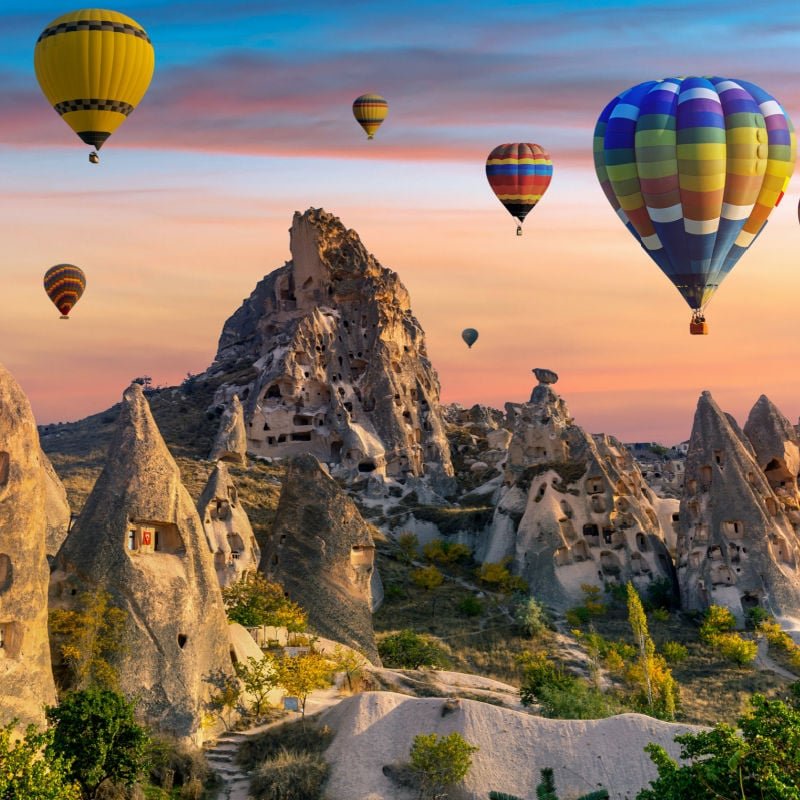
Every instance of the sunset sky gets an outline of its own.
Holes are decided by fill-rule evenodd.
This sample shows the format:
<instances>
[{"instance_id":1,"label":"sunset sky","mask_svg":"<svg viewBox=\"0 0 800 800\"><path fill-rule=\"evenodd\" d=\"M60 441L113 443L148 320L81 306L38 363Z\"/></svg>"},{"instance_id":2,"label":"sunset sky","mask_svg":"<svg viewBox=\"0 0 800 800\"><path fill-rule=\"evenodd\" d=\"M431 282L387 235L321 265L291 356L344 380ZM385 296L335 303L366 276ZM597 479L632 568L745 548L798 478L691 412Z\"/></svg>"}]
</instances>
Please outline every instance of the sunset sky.
<instances>
[{"instance_id":1,"label":"sunset sky","mask_svg":"<svg viewBox=\"0 0 800 800\"><path fill-rule=\"evenodd\" d=\"M618 221L597 183L592 164L592 130L601 110L617 93L641 81L677 75L719 75L750 80L774 95L798 125L800 118L800 5L796 0L703 2L473 2L229 2L140 0L112 6L145 26L156 49L155 79L140 106L103 148L100 167L89 166L85 147L42 97L31 66L34 42L47 23L76 7L37 0L5 0L0 10L0 63L4 100L0 108L0 229L4 306L0 321L0 361L19 379L41 423L80 418L114 404L131 378L148 373L156 384L173 385L210 364L223 323L264 275L289 259L288 232L293 211L322 206L355 230L383 265L397 271L410 293L446 401L495 405L527 400L539 365L561 375L557 388L582 426L631 440L679 441L688 437L697 396L704 388L741 421L760 394L765 393L795 422L800 414L800 228L797 216L800 171L758 242L744 257L709 305L710 337L688 336L689 310L679 295ZM551 153L555 171L549 191L527 220L523 238L490 190L484 174L484 158L497 143L535 141ZM86 270L89 288L68 322L61 322L40 285L45 268L66 260ZM368 142L350 114L352 99L369 90L385 95L391 110L375 141ZM468 325L481 331L476 347L467 351L459 332Z\"/></svg>"}]
</instances>

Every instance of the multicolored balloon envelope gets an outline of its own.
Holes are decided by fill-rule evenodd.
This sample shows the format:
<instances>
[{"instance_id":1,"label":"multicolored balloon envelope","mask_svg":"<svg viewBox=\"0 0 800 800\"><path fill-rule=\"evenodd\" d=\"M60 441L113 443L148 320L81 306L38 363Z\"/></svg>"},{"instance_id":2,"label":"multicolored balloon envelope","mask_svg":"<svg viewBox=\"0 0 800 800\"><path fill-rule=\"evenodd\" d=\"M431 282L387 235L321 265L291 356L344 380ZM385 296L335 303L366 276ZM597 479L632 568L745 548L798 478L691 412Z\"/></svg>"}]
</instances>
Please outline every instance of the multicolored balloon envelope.
<instances>
[{"instance_id":1,"label":"multicolored balloon envelope","mask_svg":"<svg viewBox=\"0 0 800 800\"><path fill-rule=\"evenodd\" d=\"M86 287L86 278L84 273L79 267L68 264L59 264L48 269L44 276L44 288L49 298L62 314L61 319L67 319L70 312L81 297Z\"/></svg>"},{"instance_id":2,"label":"multicolored balloon envelope","mask_svg":"<svg viewBox=\"0 0 800 800\"><path fill-rule=\"evenodd\" d=\"M552 160L539 144L525 143L508 143L497 146L489 155L486 162L486 174L491 187L500 201L510 214L518 220L517 234L521 236L522 230L521 225L530 211L534 208L549 186L553 172Z\"/></svg>"},{"instance_id":3,"label":"multicolored balloon envelope","mask_svg":"<svg viewBox=\"0 0 800 800\"><path fill-rule=\"evenodd\" d=\"M385 98L377 94L365 94L358 97L353 103L353 113L355 118L367 134L367 139L373 139L375 133L388 115L388 104Z\"/></svg>"},{"instance_id":4,"label":"multicolored balloon envelope","mask_svg":"<svg viewBox=\"0 0 800 800\"><path fill-rule=\"evenodd\" d=\"M640 83L613 99L601 113L594 132L594 157L597 176L610 204L633 235L694 310L692 333L706 333L703 309L723 280L763 230L769 215L782 199L795 165L796 138L791 121L777 100L758 86L747 81L717 77L683 77Z\"/></svg>"},{"instance_id":5,"label":"multicolored balloon envelope","mask_svg":"<svg viewBox=\"0 0 800 800\"><path fill-rule=\"evenodd\" d=\"M135 20L117 12L98 9L82 9L61 16L47 26L37 40L34 53L35 72L44 95L62 118L85 143L99 150L107 139L131 113L144 95L150 83L154 68L154 50L147 33Z\"/></svg>"},{"instance_id":6,"label":"multicolored balloon envelope","mask_svg":"<svg viewBox=\"0 0 800 800\"><path fill-rule=\"evenodd\" d=\"M472 345L478 340L479 334L477 330L470 328L468 328L463 330L461 335L463 340L468 346L471 350Z\"/></svg>"}]
</instances>

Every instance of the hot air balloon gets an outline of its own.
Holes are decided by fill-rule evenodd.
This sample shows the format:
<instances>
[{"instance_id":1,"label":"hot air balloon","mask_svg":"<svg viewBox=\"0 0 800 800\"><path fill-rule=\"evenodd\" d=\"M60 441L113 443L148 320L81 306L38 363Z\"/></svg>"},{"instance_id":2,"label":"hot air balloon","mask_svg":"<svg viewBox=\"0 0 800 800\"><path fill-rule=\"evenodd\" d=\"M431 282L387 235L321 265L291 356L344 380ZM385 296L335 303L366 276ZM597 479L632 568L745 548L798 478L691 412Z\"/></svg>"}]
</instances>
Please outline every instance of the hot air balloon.
<instances>
[{"instance_id":1,"label":"hot air balloon","mask_svg":"<svg viewBox=\"0 0 800 800\"><path fill-rule=\"evenodd\" d=\"M61 319L67 320L70 312L82 295L86 286L86 278L84 273L79 267L68 264L59 264L48 269L44 276L44 288L49 298L61 313Z\"/></svg>"},{"instance_id":2,"label":"hot air balloon","mask_svg":"<svg viewBox=\"0 0 800 800\"><path fill-rule=\"evenodd\" d=\"M463 340L468 346L471 350L472 345L476 342L479 336L478 331L472 328L468 328L463 330L461 335Z\"/></svg>"},{"instance_id":3,"label":"hot air balloon","mask_svg":"<svg viewBox=\"0 0 800 800\"><path fill-rule=\"evenodd\" d=\"M388 113L388 103L381 95L375 94L365 94L358 97L353 103L353 113L356 120L367 134L368 139L373 139L375 133L385 119Z\"/></svg>"},{"instance_id":4,"label":"hot air balloon","mask_svg":"<svg viewBox=\"0 0 800 800\"><path fill-rule=\"evenodd\" d=\"M510 214L518 220L517 235L522 235L522 224L526 216L536 205L549 186L553 172L552 162L549 155L538 144L524 143L508 143L500 145L490 152L486 162L486 173L490 186L500 201Z\"/></svg>"},{"instance_id":5,"label":"hot air balloon","mask_svg":"<svg viewBox=\"0 0 800 800\"><path fill-rule=\"evenodd\" d=\"M97 152L107 139L132 112L144 95L152 78L154 66L154 51L148 35L138 22L120 13L98 9L82 9L61 16L47 26L37 40L34 52L34 66L41 89L56 111L84 142L94 148L90 156L91 163L99 162Z\"/></svg>"},{"instance_id":6,"label":"hot air balloon","mask_svg":"<svg viewBox=\"0 0 800 800\"><path fill-rule=\"evenodd\" d=\"M677 288L692 310L691 334L705 334L708 330L703 310L722 281L763 230L771 210L779 204L794 168L796 140L791 121L779 103L765 91L749 82L718 77L686 77L644 82L622 93L606 106L597 123L594 135L595 170L607 198L628 229Z\"/></svg>"}]
</instances>

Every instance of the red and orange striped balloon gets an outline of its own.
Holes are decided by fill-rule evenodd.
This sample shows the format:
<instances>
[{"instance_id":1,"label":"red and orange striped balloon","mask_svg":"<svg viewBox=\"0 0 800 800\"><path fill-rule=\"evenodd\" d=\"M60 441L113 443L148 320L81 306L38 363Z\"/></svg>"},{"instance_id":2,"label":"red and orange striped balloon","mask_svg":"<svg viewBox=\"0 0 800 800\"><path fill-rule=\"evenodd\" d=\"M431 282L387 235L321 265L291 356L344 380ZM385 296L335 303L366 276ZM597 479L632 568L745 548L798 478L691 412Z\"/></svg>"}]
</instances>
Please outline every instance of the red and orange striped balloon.
<instances>
[{"instance_id":1,"label":"red and orange striped balloon","mask_svg":"<svg viewBox=\"0 0 800 800\"><path fill-rule=\"evenodd\" d=\"M67 319L70 312L82 295L86 286L86 278L84 273L79 267L68 264L59 264L48 269L44 276L44 287L47 295L62 315L60 319Z\"/></svg>"}]
</instances>

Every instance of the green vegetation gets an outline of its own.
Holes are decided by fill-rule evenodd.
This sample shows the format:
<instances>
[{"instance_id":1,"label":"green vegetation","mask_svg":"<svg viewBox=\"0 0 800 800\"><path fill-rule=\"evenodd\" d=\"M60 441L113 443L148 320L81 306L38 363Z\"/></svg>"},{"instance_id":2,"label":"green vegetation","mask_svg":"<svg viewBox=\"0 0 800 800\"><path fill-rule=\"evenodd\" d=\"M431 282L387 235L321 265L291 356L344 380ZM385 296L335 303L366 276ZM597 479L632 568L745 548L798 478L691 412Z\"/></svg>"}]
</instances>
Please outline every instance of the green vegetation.
<instances>
[{"instance_id":1,"label":"green vegetation","mask_svg":"<svg viewBox=\"0 0 800 800\"><path fill-rule=\"evenodd\" d=\"M667 662L673 664L677 664L685 661L688 656L688 651L687 647L678 642L668 641L661 646L662 653Z\"/></svg>"},{"instance_id":2,"label":"green vegetation","mask_svg":"<svg viewBox=\"0 0 800 800\"><path fill-rule=\"evenodd\" d=\"M250 656L245 663L239 662L234 664L236 674L245 690L252 698L251 707L247 710L256 720L260 720L268 709L268 695L278 684L278 679L272 659L266 656L259 658Z\"/></svg>"},{"instance_id":3,"label":"green vegetation","mask_svg":"<svg viewBox=\"0 0 800 800\"><path fill-rule=\"evenodd\" d=\"M383 638L378 642L379 656L386 667L412 669L444 665L444 657L440 648L428 637L419 634L407 629Z\"/></svg>"},{"instance_id":4,"label":"green vegetation","mask_svg":"<svg viewBox=\"0 0 800 800\"><path fill-rule=\"evenodd\" d=\"M458 612L466 617L472 618L481 616L484 610L484 606L480 599L472 595L464 597L458 605Z\"/></svg>"},{"instance_id":5,"label":"green vegetation","mask_svg":"<svg viewBox=\"0 0 800 800\"><path fill-rule=\"evenodd\" d=\"M273 660L277 684L284 688L289 695L299 699L301 715L304 719L307 697L313 690L327 687L330 683L332 670L330 661L319 652L311 651L294 656L285 655Z\"/></svg>"},{"instance_id":6,"label":"green vegetation","mask_svg":"<svg viewBox=\"0 0 800 800\"><path fill-rule=\"evenodd\" d=\"M423 554L426 560L445 565L471 560L471 553L470 548L463 544L449 541L442 539L436 539L426 544L423 548Z\"/></svg>"},{"instance_id":7,"label":"green vegetation","mask_svg":"<svg viewBox=\"0 0 800 800\"><path fill-rule=\"evenodd\" d=\"M398 547L404 561L410 564L412 561L418 557L419 539L415 533L406 531L400 534L397 540Z\"/></svg>"},{"instance_id":8,"label":"green vegetation","mask_svg":"<svg viewBox=\"0 0 800 800\"><path fill-rule=\"evenodd\" d=\"M223 598L229 619L246 627L259 627L263 626L284 627L291 632L300 632L305 630L307 625L307 615L299 605L286 598L282 587L277 583L269 581L258 571L247 576L244 580L238 581L223 588Z\"/></svg>"},{"instance_id":9,"label":"green vegetation","mask_svg":"<svg viewBox=\"0 0 800 800\"><path fill-rule=\"evenodd\" d=\"M755 660L757 653L757 642L743 639L739 634L733 632L736 625L735 617L727 608L712 605L708 610L700 629L700 638L712 648L721 654L724 658L741 666L751 663Z\"/></svg>"},{"instance_id":10,"label":"green vegetation","mask_svg":"<svg viewBox=\"0 0 800 800\"><path fill-rule=\"evenodd\" d=\"M49 626L55 647L60 653L66 668L66 673L56 671L64 688L86 689L92 686L111 689L116 689L118 685L117 673L111 662L114 656L123 651L123 633L127 619L127 613L111 604L111 595L101 589L80 594L76 610L53 609L49 616Z\"/></svg>"},{"instance_id":11,"label":"green vegetation","mask_svg":"<svg viewBox=\"0 0 800 800\"><path fill-rule=\"evenodd\" d=\"M525 635L532 638L535 638L540 636L549 629L550 623L549 617L542 604L533 597L527 597L522 599L516 608L514 617L517 628Z\"/></svg>"},{"instance_id":12,"label":"green vegetation","mask_svg":"<svg viewBox=\"0 0 800 800\"><path fill-rule=\"evenodd\" d=\"M788 662L789 667L796 670L800 670L800 647L793 640L790 635L783 631L778 623L770 617L759 622L757 629L758 633L765 636L770 647L775 649L779 654L783 655Z\"/></svg>"},{"instance_id":13,"label":"green vegetation","mask_svg":"<svg viewBox=\"0 0 800 800\"><path fill-rule=\"evenodd\" d=\"M22 739L18 739L15 734L15 720L0 729L0 800L81 800L80 786L69 776L69 761L60 756L46 754L53 741L53 730L40 731L33 725L28 726Z\"/></svg>"},{"instance_id":14,"label":"green vegetation","mask_svg":"<svg viewBox=\"0 0 800 800\"><path fill-rule=\"evenodd\" d=\"M751 700L751 713L737 719L740 735L735 728L725 723L719 723L710 731L677 736L674 740L681 745L682 765L673 760L662 747L652 744L646 748L658 771L658 778L637 795L637 800L705 800L762 798L766 800L800 800L800 710L779 700L771 701L757 694Z\"/></svg>"},{"instance_id":15,"label":"green vegetation","mask_svg":"<svg viewBox=\"0 0 800 800\"><path fill-rule=\"evenodd\" d=\"M508 566L512 560L509 556L498 562L485 562L475 572L475 576L479 582L494 590L509 594L516 592L528 592L527 582L519 576L510 574Z\"/></svg>"},{"instance_id":16,"label":"green vegetation","mask_svg":"<svg viewBox=\"0 0 800 800\"><path fill-rule=\"evenodd\" d=\"M411 768L418 778L420 786L420 798L426 800L435 800L446 796L444 792L447 786L460 782L465 777L472 765L472 755L480 749L470 744L458 733L454 732L446 736L438 736L434 733L428 734L420 734L414 737L410 753L410 762Z\"/></svg>"},{"instance_id":17,"label":"green vegetation","mask_svg":"<svg viewBox=\"0 0 800 800\"><path fill-rule=\"evenodd\" d=\"M80 784L82 797L88 800L95 797L100 786L107 782L128 787L133 786L145 773L149 765L149 733L134 720L134 703L127 701L122 695L109 690L93 688L68 693L57 707L47 707L46 712L47 721L53 725L53 738L46 748L47 756L63 760L68 778Z\"/></svg>"},{"instance_id":18,"label":"green vegetation","mask_svg":"<svg viewBox=\"0 0 800 800\"><path fill-rule=\"evenodd\" d=\"M427 591L431 591L441 585L444 580L444 576L437 567L431 565L426 567L414 570L411 574L411 579L416 586Z\"/></svg>"}]
</instances>

